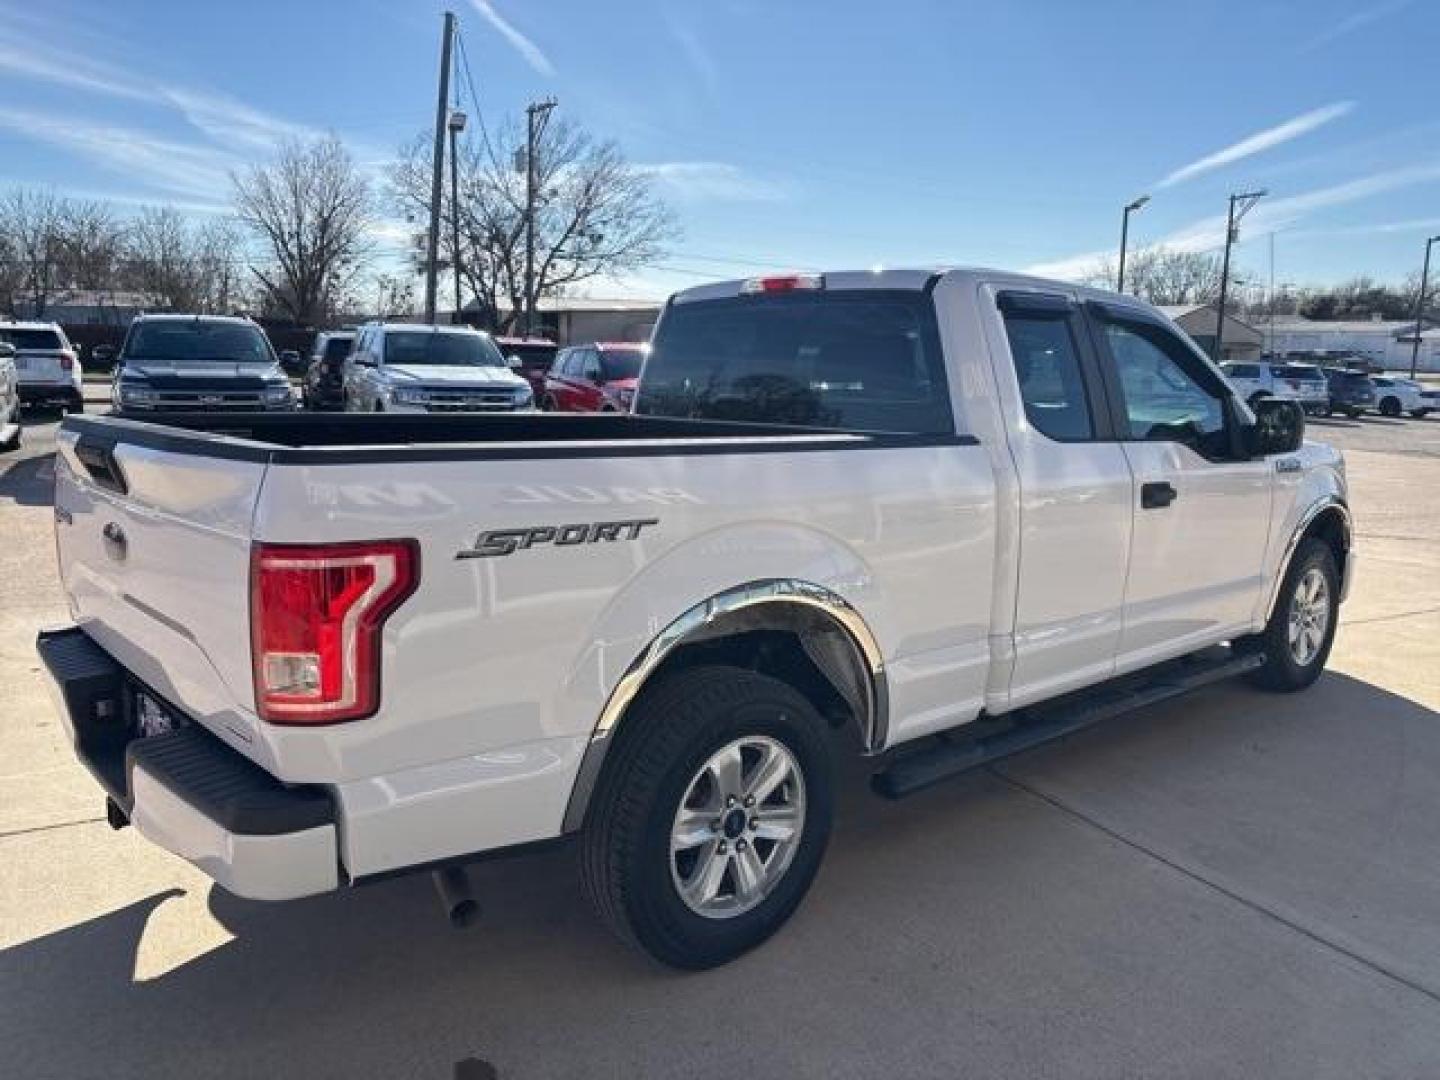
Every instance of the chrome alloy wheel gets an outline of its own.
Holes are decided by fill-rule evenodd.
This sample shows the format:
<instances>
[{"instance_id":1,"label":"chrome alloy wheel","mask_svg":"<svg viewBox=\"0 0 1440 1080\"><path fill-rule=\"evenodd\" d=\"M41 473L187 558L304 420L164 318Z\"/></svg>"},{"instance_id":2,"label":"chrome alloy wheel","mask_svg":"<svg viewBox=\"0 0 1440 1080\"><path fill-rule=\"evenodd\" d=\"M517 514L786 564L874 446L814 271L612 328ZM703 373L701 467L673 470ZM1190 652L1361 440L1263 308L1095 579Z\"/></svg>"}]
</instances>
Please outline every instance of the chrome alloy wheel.
<instances>
[{"instance_id":1,"label":"chrome alloy wheel","mask_svg":"<svg viewBox=\"0 0 1440 1080\"><path fill-rule=\"evenodd\" d=\"M1299 667L1308 666L1320 651L1327 632L1330 618L1329 589L1326 577L1319 567L1312 566L1302 576L1297 584L1288 613L1287 638L1292 657Z\"/></svg>"},{"instance_id":2,"label":"chrome alloy wheel","mask_svg":"<svg viewBox=\"0 0 1440 1080\"><path fill-rule=\"evenodd\" d=\"M805 820L805 794L803 778L796 758L784 744L768 736L755 735L738 738L713 754L692 777L673 821L670 840L671 875L678 894L691 911L706 918L731 918L751 910L768 896L787 871L799 847Z\"/></svg>"}]
</instances>

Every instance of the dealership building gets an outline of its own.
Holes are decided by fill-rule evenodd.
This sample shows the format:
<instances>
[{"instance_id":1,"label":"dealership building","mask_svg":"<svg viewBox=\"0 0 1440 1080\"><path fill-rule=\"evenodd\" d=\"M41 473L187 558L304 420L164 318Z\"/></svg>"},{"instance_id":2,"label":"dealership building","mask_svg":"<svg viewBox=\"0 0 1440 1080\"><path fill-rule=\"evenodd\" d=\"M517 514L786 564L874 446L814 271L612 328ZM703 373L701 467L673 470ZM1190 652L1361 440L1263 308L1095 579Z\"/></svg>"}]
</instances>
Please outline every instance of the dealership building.
<instances>
[{"instance_id":1,"label":"dealership building","mask_svg":"<svg viewBox=\"0 0 1440 1080\"><path fill-rule=\"evenodd\" d=\"M1375 365L1389 371L1408 371L1411 362L1415 325L1414 321L1336 321L1288 320L1262 326L1267 353L1279 356L1298 354L1313 358L1361 357ZM1416 368L1421 371L1440 372L1440 329L1426 329L1421 336Z\"/></svg>"}]
</instances>

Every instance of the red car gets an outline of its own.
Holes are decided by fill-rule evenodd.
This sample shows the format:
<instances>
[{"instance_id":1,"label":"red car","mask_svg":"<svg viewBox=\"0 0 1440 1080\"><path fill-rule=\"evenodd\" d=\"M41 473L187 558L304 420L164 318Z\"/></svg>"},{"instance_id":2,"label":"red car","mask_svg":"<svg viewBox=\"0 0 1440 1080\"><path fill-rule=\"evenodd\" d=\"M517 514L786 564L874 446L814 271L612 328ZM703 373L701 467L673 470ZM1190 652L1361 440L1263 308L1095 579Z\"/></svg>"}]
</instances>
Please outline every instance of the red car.
<instances>
[{"instance_id":1,"label":"red car","mask_svg":"<svg viewBox=\"0 0 1440 1080\"><path fill-rule=\"evenodd\" d=\"M540 407L547 411L570 412L629 412L645 355L646 345L632 343L597 343L566 348L559 352L546 377Z\"/></svg>"},{"instance_id":2,"label":"red car","mask_svg":"<svg viewBox=\"0 0 1440 1080\"><path fill-rule=\"evenodd\" d=\"M544 392L546 375L556 357L558 347L555 342L542 338L497 336L492 339L508 361L518 361L518 365L511 363L512 368L530 383L536 400L541 400Z\"/></svg>"}]
</instances>

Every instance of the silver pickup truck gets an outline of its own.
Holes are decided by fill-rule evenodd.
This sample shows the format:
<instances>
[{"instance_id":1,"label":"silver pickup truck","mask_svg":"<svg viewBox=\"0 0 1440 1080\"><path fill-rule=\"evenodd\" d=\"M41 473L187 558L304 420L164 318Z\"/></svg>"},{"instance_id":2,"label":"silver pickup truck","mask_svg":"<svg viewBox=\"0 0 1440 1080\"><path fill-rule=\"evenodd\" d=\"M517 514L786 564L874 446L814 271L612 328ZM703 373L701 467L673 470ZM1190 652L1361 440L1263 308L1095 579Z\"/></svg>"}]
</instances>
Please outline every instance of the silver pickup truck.
<instances>
[{"instance_id":1,"label":"silver pickup truck","mask_svg":"<svg viewBox=\"0 0 1440 1080\"><path fill-rule=\"evenodd\" d=\"M671 298L656 329L632 415L178 415L163 424L73 416L61 430L55 508L60 568L75 625L41 635L39 644L79 754L107 792L110 813L242 895L279 900L430 868L456 917L474 910L458 865L485 854L574 839L586 890L610 926L667 963L697 968L722 962L765 939L794 912L818 870L830 834L837 759L851 753L872 759L878 792L892 798L1138 705L1240 673L1275 691L1305 688L1322 672L1354 561L1343 464L1334 449L1302 440L1303 416L1292 402L1244 403L1208 359L1155 310L1130 298L996 271L893 271L774 277L701 286Z\"/></svg>"}]
</instances>

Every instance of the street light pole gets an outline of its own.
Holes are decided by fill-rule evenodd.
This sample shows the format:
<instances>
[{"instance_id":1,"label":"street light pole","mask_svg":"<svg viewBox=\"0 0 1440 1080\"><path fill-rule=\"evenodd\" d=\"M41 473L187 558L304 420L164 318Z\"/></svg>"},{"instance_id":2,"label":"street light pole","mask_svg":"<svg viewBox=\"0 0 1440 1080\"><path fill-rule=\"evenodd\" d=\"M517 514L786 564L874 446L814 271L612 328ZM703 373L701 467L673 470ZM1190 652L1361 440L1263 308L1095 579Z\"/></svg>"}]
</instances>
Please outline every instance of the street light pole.
<instances>
[{"instance_id":1,"label":"street light pole","mask_svg":"<svg viewBox=\"0 0 1440 1080\"><path fill-rule=\"evenodd\" d=\"M458 109L453 109L450 114L447 123L450 140L451 220L452 230L452 247L455 311L453 322L457 324L462 323L462 274L460 236L460 207L458 197L458 159L457 144L458 136L466 126L466 114Z\"/></svg>"},{"instance_id":2,"label":"street light pole","mask_svg":"<svg viewBox=\"0 0 1440 1080\"><path fill-rule=\"evenodd\" d=\"M1230 195L1227 217L1227 224L1217 312L1215 340L1212 357L1217 364L1223 362L1223 334L1228 285L1231 247L1236 236L1238 224L1260 198L1268 194L1265 189ZM1237 214L1237 203L1240 208Z\"/></svg>"},{"instance_id":3,"label":"street light pole","mask_svg":"<svg viewBox=\"0 0 1440 1080\"><path fill-rule=\"evenodd\" d=\"M1140 209L1150 200L1149 194L1139 197L1124 206L1122 217L1122 228L1117 276L1117 285L1116 290L1119 294L1124 292L1125 269L1128 235L1128 221L1131 213Z\"/></svg>"},{"instance_id":4,"label":"street light pole","mask_svg":"<svg viewBox=\"0 0 1440 1080\"><path fill-rule=\"evenodd\" d=\"M536 302L534 272L536 200L536 176L535 159L537 142L549 113L557 104L556 99L551 98L529 104L526 109L527 120L526 183L526 210L525 214L526 234L524 294L525 310L522 332L527 336L533 333L536 316Z\"/></svg>"},{"instance_id":5,"label":"street light pole","mask_svg":"<svg viewBox=\"0 0 1440 1080\"><path fill-rule=\"evenodd\" d=\"M434 324L436 317L436 302L442 192L443 162L445 147L445 131L448 107L452 46L455 33L456 17L451 11L444 14L441 62L432 156L432 176L426 272L425 308L427 322Z\"/></svg>"},{"instance_id":6,"label":"street light pole","mask_svg":"<svg viewBox=\"0 0 1440 1080\"><path fill-rule=\"evenodd\" d=\"M1425 298L1428 284L1428 270L1432 245L1440 240L1440 235L1427 238L1419 291L1416 303L1415 328L1412 343L1412 355L1410 369L1410 376L1412 380L1416 377L1419 347L1421 336Z\"/></svg>"}]
</instances>

